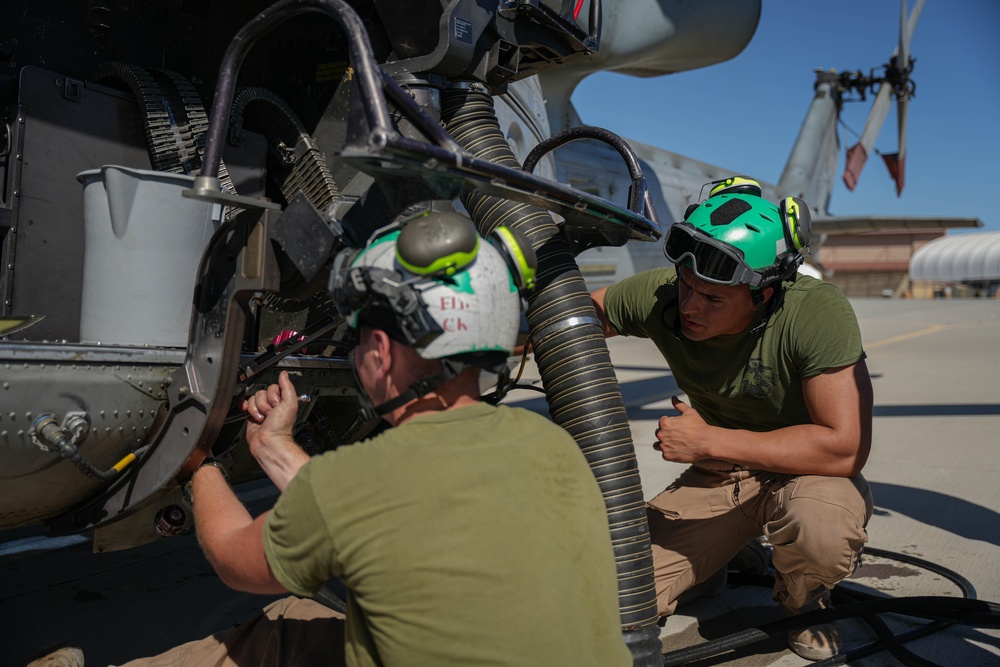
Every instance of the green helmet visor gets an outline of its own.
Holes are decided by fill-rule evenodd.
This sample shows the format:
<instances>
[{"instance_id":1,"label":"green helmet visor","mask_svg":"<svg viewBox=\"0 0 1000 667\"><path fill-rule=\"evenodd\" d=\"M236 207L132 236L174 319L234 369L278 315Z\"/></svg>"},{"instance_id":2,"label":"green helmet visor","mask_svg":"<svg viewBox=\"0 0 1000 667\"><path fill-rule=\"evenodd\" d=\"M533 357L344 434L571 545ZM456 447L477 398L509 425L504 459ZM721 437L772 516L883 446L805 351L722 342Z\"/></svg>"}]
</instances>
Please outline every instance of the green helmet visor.
<instances>
[{"instance_id":1,"label":"green helmet visor","mask_svg":"<svg viewBox=\"0 0 1000 667\"><path fill-rule=\"evenodd\" d=\"M679 265L686 260L698 278L716 284L728 286L746 284L752 287L759 287L763 281L763 276L747 264L741 251L702 232L689 223L678 222L669 227L664 246L664 253L669 261Z\"/></svg>"}]
</instances>

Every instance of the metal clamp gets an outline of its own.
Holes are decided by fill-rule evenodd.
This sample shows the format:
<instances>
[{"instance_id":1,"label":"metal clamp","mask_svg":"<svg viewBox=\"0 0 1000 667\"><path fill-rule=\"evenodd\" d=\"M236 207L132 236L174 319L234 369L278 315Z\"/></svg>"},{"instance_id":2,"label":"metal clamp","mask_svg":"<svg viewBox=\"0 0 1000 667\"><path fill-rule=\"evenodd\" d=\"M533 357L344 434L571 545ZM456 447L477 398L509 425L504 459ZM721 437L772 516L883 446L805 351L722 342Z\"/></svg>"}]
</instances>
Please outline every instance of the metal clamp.
<instances>
[{"instance_id":1,"label":"metal clamp","mask_svg":"<svg viewBox=\"0 0 1000 667\"><path fill-rule=\"evenodd\" d=\"M537 348L539 343L554 334L569 328L586 325L596 325L603 330L603 326L599 318L587 316L575 316L549 325L544 327L529 336L533 348Z\"/></svg>"}]
</instances>

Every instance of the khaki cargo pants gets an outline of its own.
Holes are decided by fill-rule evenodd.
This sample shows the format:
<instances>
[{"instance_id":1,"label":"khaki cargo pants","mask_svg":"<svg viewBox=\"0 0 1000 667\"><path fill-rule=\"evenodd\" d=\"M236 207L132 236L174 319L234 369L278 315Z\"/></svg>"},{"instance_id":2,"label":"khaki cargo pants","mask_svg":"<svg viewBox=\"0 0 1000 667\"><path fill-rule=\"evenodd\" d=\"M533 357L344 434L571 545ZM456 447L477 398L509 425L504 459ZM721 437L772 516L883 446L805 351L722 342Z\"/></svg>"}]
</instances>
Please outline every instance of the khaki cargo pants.
<instances>
[{"instance_id":1,"label":"khaki cargo pants","mask_svg":"<svg viewBox=\"0 0 1000 667\"><path fill-rule=\"evenodd\" d=\"M870 489L863 477L796 476L745 470L715 471L692 465L669 487L647 503L659 615L673 614L681 594L720 571L748 542L764 534L773 547L773 565L777 576L772 594L775 600L789 608L801 608L854 571L867 538L865 527L873 511Z\"/></svg>"},{"instance_id":2,"label":"khaki cargo pants","mask_svg":"<svg viewBox=\"0 0 1000 667\"><path fill-rule=\"evenodd\" d=\"M157 656L130 661L122 667L298 667L320 664L325 667L341 667L345 664L344 631L344 616L312 600L290 596L273 602L257 614L235 628L184 644Z\"/></svg>"}]
</instances>

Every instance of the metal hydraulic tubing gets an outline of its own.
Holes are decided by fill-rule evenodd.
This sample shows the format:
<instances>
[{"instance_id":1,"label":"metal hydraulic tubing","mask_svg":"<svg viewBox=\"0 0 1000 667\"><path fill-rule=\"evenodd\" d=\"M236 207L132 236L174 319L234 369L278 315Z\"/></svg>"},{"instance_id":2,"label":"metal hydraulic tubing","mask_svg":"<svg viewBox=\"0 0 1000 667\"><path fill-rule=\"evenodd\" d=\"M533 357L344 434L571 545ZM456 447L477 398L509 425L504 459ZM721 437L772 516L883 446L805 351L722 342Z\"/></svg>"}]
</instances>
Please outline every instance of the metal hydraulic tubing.
<instances>
[{"instance_id":1,"label":"metal hydraulic tubing","mask_svg":"<svg viewBox=\"0 0 1000 667\"><path fill-rule=\"evenodd\" d=\"M546 210L493 196L471 193L461 199L484 237L501 224L521 232L530 242L539 259L536 287L528 296L527 316L535 359L541 375L552 420L572 434L587 459L600 486L607 510L618 575L619 604L624 635L636 665L662 665L650 544L641 484L624 404L601 327L577 265L562 234ZM489 93L474 86L447 90L442 98L442 118L448 131L472 155L518 169L519 164L500 129Z\"/></svg>"}]
</instances>

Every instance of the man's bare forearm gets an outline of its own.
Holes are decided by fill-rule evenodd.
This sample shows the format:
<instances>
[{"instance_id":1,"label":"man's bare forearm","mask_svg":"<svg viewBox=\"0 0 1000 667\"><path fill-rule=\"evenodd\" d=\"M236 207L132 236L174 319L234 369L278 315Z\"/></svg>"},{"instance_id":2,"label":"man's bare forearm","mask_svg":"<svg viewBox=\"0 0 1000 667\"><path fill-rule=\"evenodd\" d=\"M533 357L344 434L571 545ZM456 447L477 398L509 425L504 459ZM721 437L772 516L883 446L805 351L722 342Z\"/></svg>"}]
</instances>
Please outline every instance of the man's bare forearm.
<instances>
[{"instance_id":1,"label":"man's bare forearm","mask_svg":"<svg viewBox=\"0 0 1000 667\"><path fill-rule=\"evenodd\" d=\"M192 490L194 502L196 530L199 542L207 558L221 579L231 588L252 593L279 593L287 591L274 577L266 561L263 549L263 525L266 514L254 520L230 487L221 471L213 466L205 466L195 472Z\"/></svg>"},{"instance_id":2,"label":"man's bare forearm","mask_svg":"<svg viewBox=\"0 0 1000 667\"><path fill-rule=\"evenodd\" d=\"M806 474L845 477L852 477L860 473L868 457L871 444L858 434L839 433L828 427L812 424L805 424L788 427L768 432L756 432L715 427L707 427L705 443L705 458L720 459L756 470L764 470L784 474L802 475Z\"/></svg>"}]
</instances>

